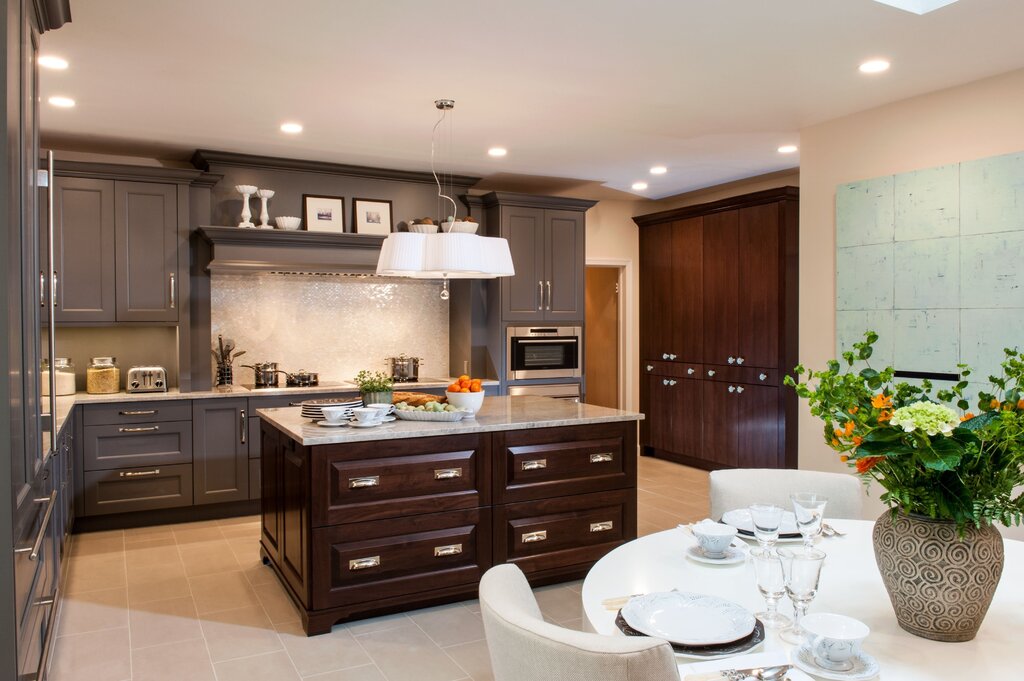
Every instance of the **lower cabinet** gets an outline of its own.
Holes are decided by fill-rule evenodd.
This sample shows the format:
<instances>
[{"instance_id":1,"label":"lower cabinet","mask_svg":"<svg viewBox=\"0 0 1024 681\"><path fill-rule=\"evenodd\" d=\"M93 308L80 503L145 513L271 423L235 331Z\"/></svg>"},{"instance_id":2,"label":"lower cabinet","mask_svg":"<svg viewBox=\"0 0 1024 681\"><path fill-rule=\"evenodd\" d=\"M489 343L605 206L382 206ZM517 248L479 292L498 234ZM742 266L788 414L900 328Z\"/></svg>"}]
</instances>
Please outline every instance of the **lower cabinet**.
<instances>
[{"instance_id":1,"label":"lower cabinet","mask_svg":"<svg viewBox=\"0 0 1024 681\"><path fill-rule=\"evenodd\" d=\"M248 415L248 401L244 398L221 398L192 401L192 438L194 446L193 466L194 504L206 504L246 500L250 498L248 444L249 440Z\"/></svg>"},{"instance_id":2,"label":"lower cabinet","mask_svg":"<svg viewBox=\"0 0 1024 681\"><path fill-rule=\"evenodd\" d=\"M115 470L84 471L83 515L89 516L146 511L193 505L193 464L177 464Z\"/></svg>"}]
</instances>

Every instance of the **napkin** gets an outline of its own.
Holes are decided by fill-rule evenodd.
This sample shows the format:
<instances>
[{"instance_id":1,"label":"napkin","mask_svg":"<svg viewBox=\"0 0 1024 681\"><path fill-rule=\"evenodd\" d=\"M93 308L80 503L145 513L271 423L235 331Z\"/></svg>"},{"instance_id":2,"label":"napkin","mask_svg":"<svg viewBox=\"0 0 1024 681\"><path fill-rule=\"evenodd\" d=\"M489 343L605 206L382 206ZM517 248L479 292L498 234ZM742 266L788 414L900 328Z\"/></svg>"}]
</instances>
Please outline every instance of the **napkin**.
<instances>
[{"instance_id":1,"label":"napkin","mask_svg":"<svg viewBox=\"0 0 1024 681\"><path fill-rule=\"evenodd\" d=\"M778 650L776 651L741 655L727 658L689 664L680 664L678 668L682 681L718 681L722 677L715 672L732 669L741 669L789 664L789 658L786 652ZM812 677L794 667L787 674L788 681L813 681Z\"/></svg>"}]
</instances>

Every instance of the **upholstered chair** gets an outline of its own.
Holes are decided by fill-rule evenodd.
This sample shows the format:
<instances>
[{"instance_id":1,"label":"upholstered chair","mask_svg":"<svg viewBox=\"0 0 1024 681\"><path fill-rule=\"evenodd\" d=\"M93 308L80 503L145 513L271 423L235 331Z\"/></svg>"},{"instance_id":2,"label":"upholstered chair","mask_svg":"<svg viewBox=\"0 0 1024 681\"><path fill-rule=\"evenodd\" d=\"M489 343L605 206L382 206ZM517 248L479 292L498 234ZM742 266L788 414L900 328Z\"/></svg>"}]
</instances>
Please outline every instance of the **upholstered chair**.
<instances>
[{"instance_id":1,"label":"upholstered chair","mask_svg":"<svg viewBox=\"0 0 1024 681\"><path fill-rule=\"evenodd\" d=\"M860 481L851 474L785 469L730 469L710 472L710 517L717 520L727 511L748 506L754 503L769 503L778 505L786 509L791 509L790 493L820 493L829 499L824 512L826 518L861 519L863 503L866 493Z\"/></svg>"}]
</instances>

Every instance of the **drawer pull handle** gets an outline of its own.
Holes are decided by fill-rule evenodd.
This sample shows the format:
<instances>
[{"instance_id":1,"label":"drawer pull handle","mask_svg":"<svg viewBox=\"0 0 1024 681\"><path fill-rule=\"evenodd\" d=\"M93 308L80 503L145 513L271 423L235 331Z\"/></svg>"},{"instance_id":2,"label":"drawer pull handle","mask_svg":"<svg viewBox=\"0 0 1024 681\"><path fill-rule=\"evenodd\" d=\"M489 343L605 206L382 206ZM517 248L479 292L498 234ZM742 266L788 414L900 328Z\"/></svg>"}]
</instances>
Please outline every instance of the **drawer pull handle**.
<instances>
[{"instance_id":1,"label":"drawer pull handle","mask_svg":"<svg viewBox=\"0 0 1024 681\"><path fill-rule=\"evenodd\" d=\"M445 480L461 478L462 476L462 467L458 468L436 469L434 471L434 480Z\"/></svg>"},{"instance_id":2,"label":"drawer pull handle","mask_svg":"<svg viewBox=\"0 0 1024 681\"><path fill-rule=\"evenodd\" d=\"M160 473L160 469L156 469L148 471L141 471L137 472L133 471L123 471L119 473L119 477L125 478L144 477L159 475Z\"/></svg>"},{"instance_id":3,"label":"drawer pull handle","mask_svg":"<svg viewBox=\"0 0 1024 681\"><path fill-rule=\"evenodd\" d=\"M521 470L526 471L533 470L546 469L547 465L546 459L538 459L534 460L527 460L522 462L521 466Z\"/></svg>"},{"instance_id":4,"label":"drawer pull handle","mask_svg":"<svg viewBox=\"0 0 1024 681\"><path fill-rule=\"evenodd\" d=\"M150 426L148 427L122 427L117 430L122 433L154 432L159 430L159 426Z\"/></svg>"},{"instance_id":5,"label":"drawer pull handle","mask_svg":"<svg viewBox=\"0 0 1024 681\"><path fill-rule=\"evenodd\" d=\"M591 464L609 462L613 461L614 456L610 453L596 453L590 455L589 460Z\"/></svg>"},{"instance_id":6,"label":"drawer pull handle","mask_svg":"<svg viewBox=\"0 0 1024 681\"><path fill-rule=\"evenodd\" d=\"M463 552L462 543L454 544L434 547L434 557L440 557L449 556L461 554Z\"/></svg>"},{"instance_id":7,"label":"drawer pull handle","mask_svg":"<svg viewBox=\"0 0 1024 681\"><path fill-rule=\"evenodd\" d=\"M379 476L367 476L365 477L349 478L349 488L354 489L376 487L380 485L380 480Z\"/></svg>"},{"instance_id":8,"label":"drawer pull handle","mask_svg":"<svg viewBox=\"0 0 1024 681\"><path fill-rule=\"evenodd\" d=\"M605 522L590 523L590 532L598 532L609 531L613 529L614 525L613 521L603 521Z\"/></svg>"},{"instance_id":9,"label":"drawer pull handle","mask_svg":"<svg viewBox=\"0 0 1024 681\"><path fill-rule=\"evenodd\" d=\"M135 416L152 415L156 415L159 411L154 409L155 410L142 410L124 411L120 411L119 414L123 416Z\"/></svg>"},{"instance_id":10,"label":"drawer pull handle","mask_svg":"<svg viewBox=\"0 0 1024 681\"><path fill-rule=\"evenodd\" d=\"M521 543L531 543L543 541L547 539L547 530L542 530L522 534Z\"/></svg>"},{"instance_id":11,"label":"drawer pull handle","mask_svg":"<svg viewBox=\"0 0 1024 681\"><path fill-rule=\"evenodd\" d=\"M367 569L377 567L381 564L380 556L373 556L365 558L355 559L349 561L349 568L351 571Z\"/></svg>"},{"instance_id":12,"label":"drawer pull handle","mask_svg":"<svg viewBox=\"0 0 1024 681\"><path fill-rule=\"evenodd\" d=\"M51 516L53 512L58 495L58 491L54 490L48 497L37 498L33 500L37 503L48 503L45 511L36 537L32 546L15 549L13 552L17 554L29 552L29 561L36 561L40 554Z\"/></svg>"}]
</instances>

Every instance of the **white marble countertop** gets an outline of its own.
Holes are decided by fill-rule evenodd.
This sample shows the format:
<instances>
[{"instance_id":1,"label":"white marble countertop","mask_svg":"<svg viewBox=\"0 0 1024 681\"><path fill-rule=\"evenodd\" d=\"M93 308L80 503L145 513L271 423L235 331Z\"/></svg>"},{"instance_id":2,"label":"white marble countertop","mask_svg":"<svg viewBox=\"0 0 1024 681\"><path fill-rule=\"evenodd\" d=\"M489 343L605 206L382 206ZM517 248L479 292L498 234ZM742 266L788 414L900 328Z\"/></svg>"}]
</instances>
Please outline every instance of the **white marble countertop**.
<instances>
[{"instance_id":1,"label":"white marble countertop","mask_svg":"<svg viewBox=\"0 0 1024 681\"><path fill-rule=\"evenodd\" d=\"M466 418L457 422L430 422L398 420L371 428L321 427L302 417L298 407L260 409L256 412L266 421L273 424L285 434L305 446L473 433L546 427L568 426L607 422L638 421L644 418L643 414L545 397L529 396L506 397L488 396L476 418Z\"/></svg>"}]
</instances>

